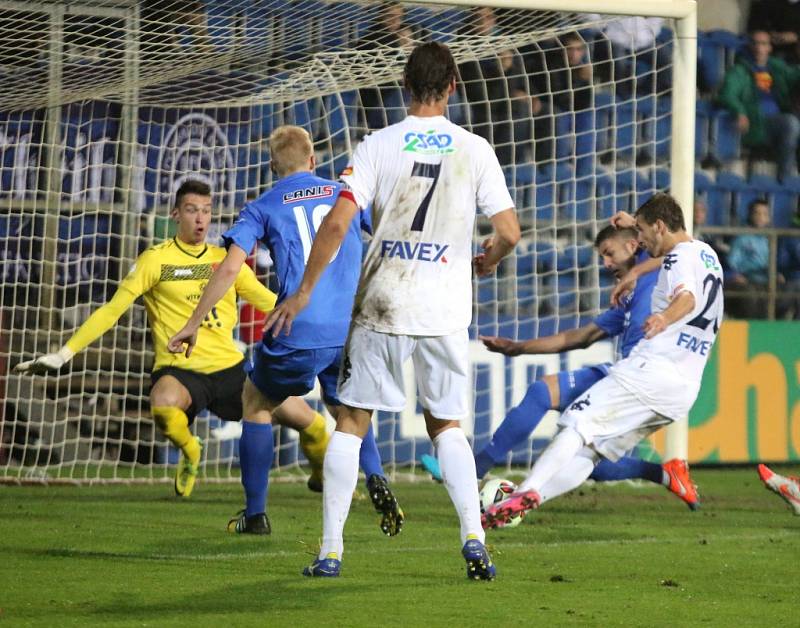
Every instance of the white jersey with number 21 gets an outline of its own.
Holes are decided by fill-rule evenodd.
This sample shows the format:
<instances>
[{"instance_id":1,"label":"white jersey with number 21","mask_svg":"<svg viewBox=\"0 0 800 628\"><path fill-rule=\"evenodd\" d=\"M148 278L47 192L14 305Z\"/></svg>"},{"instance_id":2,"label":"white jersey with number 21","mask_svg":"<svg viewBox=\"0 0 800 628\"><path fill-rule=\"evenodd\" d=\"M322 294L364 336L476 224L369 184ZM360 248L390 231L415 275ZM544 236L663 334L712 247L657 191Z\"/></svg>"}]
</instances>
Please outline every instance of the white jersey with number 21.
<instances>
[{"instance_id":1,"label":"white jersey with number 21","mask_svg":"<svg viewBox=\"0 0 800 628\"><path fill-rule=\"evenodd\" d=\"M673 299L683 292L694 294L695 304L691 312L650 339L642 339L628 357L611 368L611 375L622 385L633 392L651 408L660 414L677 420L687 415L699 392L703 371L711 352L723 316L722 270L715 251L702 241L694 240L677 244L664 258L652 296L652 313L663 312Z\"/></svg>"},{"instance_id":2,"label":"white jersey with number 21","mask_svg":"<svg viewBox=\"0 0 800 628\"><path fill-rule=\"evenodd\" d=\"M362 209L372 204L373 239L366 255L353 312L353 321L366 328L385 333L426 336L444 335L468 328L472 313L471 260L476 207L487 217L513 207L502 170L492 148L484 139L465 130L441 116L425 117L408 116L405 120L366 136L356 149L351 163L340 176Z\"/></svg>"}]
</instances>

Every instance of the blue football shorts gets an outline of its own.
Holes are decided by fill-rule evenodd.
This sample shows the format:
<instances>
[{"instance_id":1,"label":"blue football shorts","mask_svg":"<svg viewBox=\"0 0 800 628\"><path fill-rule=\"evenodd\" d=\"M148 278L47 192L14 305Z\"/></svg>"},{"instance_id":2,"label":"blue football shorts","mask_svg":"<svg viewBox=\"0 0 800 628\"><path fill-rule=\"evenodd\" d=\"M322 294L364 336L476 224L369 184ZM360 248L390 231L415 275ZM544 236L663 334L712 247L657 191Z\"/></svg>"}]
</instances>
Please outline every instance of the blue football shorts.
<instances>
[{"instance_id":1,"label":"blue football shorts","mask_svg":"<svg viewBox=\"0 0 800 628\"><path fill-rule=\"evenodd\" d=\"M321 386L323 399L328 405L341 405L337 393L337 381L341 363L342 347L299 349L286 346L266 334L264 340L256 347L252 360L248 362L246 369L248 376L255 386L269 399L275 402L281 402L291 396L304 396L314 388L315 380L319 380Z\"/></svg>"}]
</instances>

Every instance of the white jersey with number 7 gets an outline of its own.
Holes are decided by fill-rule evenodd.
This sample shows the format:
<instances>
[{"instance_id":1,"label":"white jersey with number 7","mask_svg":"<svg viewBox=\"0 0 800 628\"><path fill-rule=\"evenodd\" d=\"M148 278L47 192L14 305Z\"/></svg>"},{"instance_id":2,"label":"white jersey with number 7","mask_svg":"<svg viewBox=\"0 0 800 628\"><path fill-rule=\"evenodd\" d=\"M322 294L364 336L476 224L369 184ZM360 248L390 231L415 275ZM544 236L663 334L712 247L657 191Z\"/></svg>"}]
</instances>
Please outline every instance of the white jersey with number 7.
<instances>
[{"instance_id":1,"label":"white jersey with number 7","mask_svg":"<svg viewBox=\"0 0 800 628\"><path fill-rule=\"evenodd\" d=\"M679 242L664 258L652 296L652 313L664 311L672 300L683 291L694 295L695 303L691 312L652 338L641 340L628 357L610 369L612 376L647 403L649 407L667 417L680 418L688 413L699 392L703 371L710 355L723 315L722 269L714 250L701 240Z\"/></svg>"},{"instance_id":2,"label":"white jersey with number 7","mask_svg":"<svg viewBox=\"0 0 800 628\"><path fill-rule=\"evenodd\" d=\"M494 150L484 139L465 130L441 116L425 117L408 116L405 120L369 135L356 148L351 163L340 177L353 194L359 207L363 209L372 204L373 239L366 255L353 312L353 321L366 328L385 333L427 336L445 335L468 328L472 313L471 260L476 207L488 217L514 206Z\"/></svg>"}]
</instances>

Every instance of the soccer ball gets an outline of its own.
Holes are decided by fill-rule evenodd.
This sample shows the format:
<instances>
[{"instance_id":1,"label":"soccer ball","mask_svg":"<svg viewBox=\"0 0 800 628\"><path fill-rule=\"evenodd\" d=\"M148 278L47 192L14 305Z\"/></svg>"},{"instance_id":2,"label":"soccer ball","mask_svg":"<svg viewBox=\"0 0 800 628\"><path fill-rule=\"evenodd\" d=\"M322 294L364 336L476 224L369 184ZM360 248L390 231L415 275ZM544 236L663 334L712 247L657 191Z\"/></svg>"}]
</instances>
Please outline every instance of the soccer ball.
<instances>
[{"instance_id":1,"label":"soccer ball","mask_svg":"<svg viewBox=\"0 0 800 628\"><path fill-rule=\"evenodd\" d=\"M510 481L505 479L493 479L486 482L479 492L481 512L483 513L490 505L504 500L517 489L516 485ZM520 515L512 519L504 526L505 528L514 527L520 524L524 515Z\"/></svg>"}]
</instances>

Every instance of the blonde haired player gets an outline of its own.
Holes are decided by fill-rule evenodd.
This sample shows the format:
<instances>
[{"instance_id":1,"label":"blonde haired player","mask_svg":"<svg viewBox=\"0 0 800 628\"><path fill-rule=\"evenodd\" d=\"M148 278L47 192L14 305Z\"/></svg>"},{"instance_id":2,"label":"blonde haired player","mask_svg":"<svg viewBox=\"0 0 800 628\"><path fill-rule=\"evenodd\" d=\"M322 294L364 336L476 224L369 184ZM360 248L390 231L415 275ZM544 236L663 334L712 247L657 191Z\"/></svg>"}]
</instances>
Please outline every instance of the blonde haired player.
<instances>
[{"instance_id":1,"label":"blonde haired player","mask_svg":"<svg viewBox=\"0 0 800 628\"><path fill-rule=\"evenodd\" d=\"M444 483L460 518L462 550L470 579L492 580L496 569L483 543L474 458L459 421L471 415L468 403L471 380L468 357L468 329L472 313L471 259L476 207L491 220L496 235L485 244L486 252L473 260L479 276L491 274L500 260L512 250L519 238L519 226L501 167L489 143L445 119L448 98L455 90L457 70L452 55L446 45L433 42L415 47L405 64L404 79L412 100L406 120L368 135L356 149L350 165L341 178L346 186L320 228L312 248L303 280L294 294L278 305L268 320L277 338L282 330L290 334L293 322L309 304L311 293L357 212L371 204L374 233L362 270L337 390L343 405L324 460L323 539L319 557L303 571L308 576L338 576L343 548L343 530L357 478L358 451L374 410L399 411L405 407L402 364L412 358L427 429L439 455Z\"/></svg>"},{"instance_id":2,"label":"blonde haired player","mask_svg":"<svg viewBox=\"0 0 800 628\"><path fill-rule=\"evenodd\" d=\"M239 421L243 416L242 388L245 377L242 354L234 343L233 332L238 320L237 294L265 313L275 306L276 296L262 285L248 266L242 267L233 286L203 322L200 334L203 339L202 347L189 358L167 350L167 341L191 313L215 267L225 257L225 249L205 242L212 214L211 188L203 181L187 180L178 189L171 215L177 226L176 237L150 247L142 253L109 302L99 308L88 318L59 351L16 365L15 372L35 374L56 371L112 327L139 296L143 296L150 324L155 353L151 377L150 406L153 420L165 435L181 452L174 488L177 495L189 498L195 484L203 447L201 439L191 434L190 426L196 415L207 407L225 420ZM301 431L301 445L312 466L313 473L320 482L322 460L328 438L323 417L312 410L303 400L289 399L279 414L280 421ZM267 521L261 533L269 531Z\"/></svg>"},{"instance_id":3,"label":"blonde haired player","mask_svg":"<svg viewBox=\"0 0 800 628\"><path fill-rule=\"evenodd\" d=\"M343 346L347 335L362 255L361 231L370 226L358 217L347 224L347 237L329 262L324 279L318 285L313 303L298 320L293 335L278 340L266 334L255 347L244 388L245 399L251 399L254 412L245 416L240 444L240 461L246 508L228 526L235 532L246 532L265 515L273 450L272 441L272 414L288 396L307 394L319 381L323 399L334 417L341 407L336 390ZM279 301L292 292L300 282L316 228L339 194L340 184L314 175L315 159L311 137L302 127L284 125L274 130L269 139L271 166L277 177L271 188L243 208L235 223L223 236L229 251L211 278L186 325L169 342L170 351L192 353L196 347L202 348L204 339L198 336L204 320L236 279L250 250L260 241L269 247L279 288ZM381 515L380 529L390 537L401 532L404 516L383 472L374 434L370 428L358 453L358 459L365 473L369 493L374 507Z\"/></svg>"}]
</instances>

